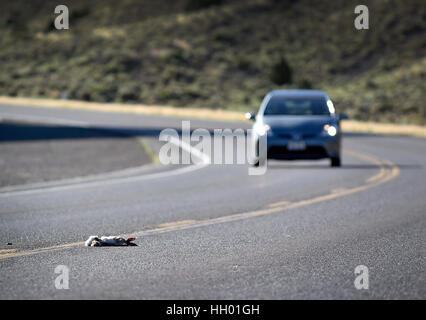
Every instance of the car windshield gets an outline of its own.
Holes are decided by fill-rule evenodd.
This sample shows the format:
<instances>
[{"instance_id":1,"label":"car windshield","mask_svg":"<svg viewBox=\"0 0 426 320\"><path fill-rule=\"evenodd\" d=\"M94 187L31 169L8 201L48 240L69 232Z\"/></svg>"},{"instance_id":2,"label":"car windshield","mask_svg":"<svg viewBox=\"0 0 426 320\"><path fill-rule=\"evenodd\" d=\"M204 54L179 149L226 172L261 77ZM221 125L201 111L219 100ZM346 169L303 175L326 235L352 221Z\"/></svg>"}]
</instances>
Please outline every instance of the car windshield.
<instances>
[{"instance_id":1,"label":"car windshield","mask_svg":"<svg viewBox=\"0 0 426 320\"><path fill-rule=\"evenodd\" d=\"M264 114L268 116L272 115L330 115L330 112L325 97L279 97L277 96L270 99L265 109Z\"/></svg>"}]
</instances>

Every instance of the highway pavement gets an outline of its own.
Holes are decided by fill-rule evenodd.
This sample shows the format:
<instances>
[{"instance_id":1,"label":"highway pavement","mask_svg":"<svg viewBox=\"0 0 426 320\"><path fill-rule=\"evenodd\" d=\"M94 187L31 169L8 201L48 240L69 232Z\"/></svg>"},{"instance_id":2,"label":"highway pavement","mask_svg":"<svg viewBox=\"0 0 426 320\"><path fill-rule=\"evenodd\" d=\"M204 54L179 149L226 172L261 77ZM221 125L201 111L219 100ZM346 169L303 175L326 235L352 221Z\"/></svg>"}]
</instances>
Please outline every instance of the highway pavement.
<instances>
[{"instance_id":1,"label":"highway pavement","mask_svg":"<svg viewBox=\"0 0 426 320\"><path fill-rule=\"evenodd\" d=\"M331 168L327 160L287 162L270 161L266 175L248 176L248 165L192 165L165 167L148 165L134 171L101 176L96 179L18 188L0 191L0 299L333 299L426 299L425 249L426 229L426 140L418 138L356 134L345 134L343 141L343 167ZM156 138L162 128L181 128L181 118L0 105L0 118L39 123L51 123L95 128L125 133L132 136ZM136 247L84 247L83 242L91 235L120 235L137 235ZM192 128L247 128L247 124L190 119ZM62 264L69 268L69 289L56 289L54 268ZM369 288L360 290L355 287L355 268L360 265L368 267Z\"/></svg>"}]
</instances>

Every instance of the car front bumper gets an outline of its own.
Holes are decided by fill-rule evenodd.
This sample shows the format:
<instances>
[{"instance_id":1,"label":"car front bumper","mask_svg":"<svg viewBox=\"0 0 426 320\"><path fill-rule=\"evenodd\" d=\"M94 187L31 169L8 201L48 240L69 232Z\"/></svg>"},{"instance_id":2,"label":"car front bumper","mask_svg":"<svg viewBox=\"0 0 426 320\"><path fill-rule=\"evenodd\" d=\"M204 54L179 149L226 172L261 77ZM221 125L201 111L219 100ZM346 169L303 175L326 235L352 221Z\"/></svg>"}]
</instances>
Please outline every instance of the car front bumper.
<instances>
[{"instance_id":1,"label":"car front bumper","mask_svg":"<svg viewBox=\"0 0 426 320\"><path fill-rule=\"evenodd\" d=\"M303 140L306 147L302 150L290 150L288 147L290 143L296 140L273 137L267 137L267 155L268 159L280 159L284 160L303 159L311 159L334 158L340 157L340 143L341 139L340 134L334 137L326 136L319 136Z\"/></svg>"}]
</instances>

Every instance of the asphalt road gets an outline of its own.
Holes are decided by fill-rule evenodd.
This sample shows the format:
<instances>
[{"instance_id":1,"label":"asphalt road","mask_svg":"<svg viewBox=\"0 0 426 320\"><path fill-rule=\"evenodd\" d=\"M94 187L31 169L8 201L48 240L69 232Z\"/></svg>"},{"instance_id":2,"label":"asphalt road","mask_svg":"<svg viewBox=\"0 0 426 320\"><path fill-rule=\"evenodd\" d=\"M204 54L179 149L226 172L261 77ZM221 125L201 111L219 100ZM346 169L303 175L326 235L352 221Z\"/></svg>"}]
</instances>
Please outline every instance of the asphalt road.
<instances>
[{"instance_id":1,"label":"asphalt road","mask_svg":"<svg viewBox=\"0 0 426 320\"><path fill-rule=\"evenodd\" d=\"M97 175L102 173L137 167L151 162L151 158L145 150L142 143L147 143L153 139L140 140L110 132L73 126L67 126L21 121L10 121L6 119L0 120L0 173L0 188L4 188L24 184L35 184L50 181Z\"/></svg>"},{"instance_id":2,"label":"asphalt road","mask_svg":"<svg viewBox=\"0 0 426 320\"><path fill-rule=\"evenodd\" d=\"M265 176L248 176L248 165L229 165L191 166L146 170L133 175L106 177L102 179L62 185L48 185L35 189L0 193L0 299L131 298L138 299L426 299L425 271L426 207L426 140L414 138L347 134L343 143L344 156L342 168L330 168L328 161L288 162L270 162ZM156 136L163 127L181 127L180 119L146 116L35 108L12 107L2 105L0 109L0 117L32 118L28 120L78 125L86 125L123 131L136 136ZM137 247L87 248L80 243L93 234L128 234L137 236ZM366 265L369 271L369 290L359 290L354 287L355 267ZM69 290L55 289L55 268L58 264L69 267ZM191 120L192 128L239 127L243 124Z\"/></svg>"}]
</instances>

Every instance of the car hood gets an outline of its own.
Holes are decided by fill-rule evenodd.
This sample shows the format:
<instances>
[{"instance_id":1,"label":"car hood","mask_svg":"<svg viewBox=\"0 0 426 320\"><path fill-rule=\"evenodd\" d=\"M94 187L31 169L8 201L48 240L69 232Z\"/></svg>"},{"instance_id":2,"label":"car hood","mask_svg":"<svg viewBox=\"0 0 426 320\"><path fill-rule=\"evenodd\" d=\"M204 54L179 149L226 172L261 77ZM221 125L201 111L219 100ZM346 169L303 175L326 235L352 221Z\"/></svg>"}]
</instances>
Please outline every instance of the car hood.
<instances>
[{"instance_id":1,"label":"car hood","mask_svg":"<svg viewBox=\"0 0 426 320\"><path fill-rule=\"evenodd\" d=\"M320 132L323 128L325 124L330 124L337 125L337 121L335 117L331 116L264 116L263 120L264 124L268 124L274 132L303 133L316 133Z\"/></svg>"}]
</instances>

